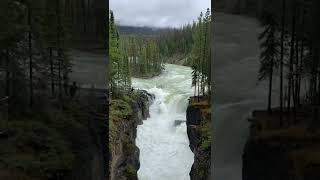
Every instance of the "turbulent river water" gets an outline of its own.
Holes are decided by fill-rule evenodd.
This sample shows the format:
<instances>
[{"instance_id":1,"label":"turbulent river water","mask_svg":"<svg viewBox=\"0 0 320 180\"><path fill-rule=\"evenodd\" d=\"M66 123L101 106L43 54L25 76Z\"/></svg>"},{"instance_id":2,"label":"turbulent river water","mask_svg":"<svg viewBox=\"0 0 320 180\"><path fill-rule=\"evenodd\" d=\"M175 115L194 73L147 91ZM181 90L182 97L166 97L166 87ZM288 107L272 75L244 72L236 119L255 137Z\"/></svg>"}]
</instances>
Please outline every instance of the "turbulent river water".
<instances>
[{"instance_id":1,"label":"turbulent river water","mask_svg":"<svg viewBox=\"0 0 320 180\"><path fill-rule=\"evenodd\" d=\"M187 67L176 65L166 64L165 69L160 76L155 77L151 79L143 79L133 78L132 83L134 88L146 90L150 93L155 95L155 99L153 103L150 107L150 118L144 121L142 125L138 126L137 133L136 143L140 150L140 168L138 172L138 176L139 180L186 180L190 179L189 175L194 159L194 155L189 147L189 142L186 129L186 123L175 126L175 121L186 121L186 111L188 103L188 98L193 95L193 90L191 86L191 69Z\"/></svg>"},{"instance_id":2,"label":"turbulent river water","mask_svg":"<svg viewBox=\"0 0 320 180\"><path fill-rule=\"evenodd\" d=\"M266 109L267 93L268 89L267 82L257 83L257 77L259 69L259 43L257 38L262 29L257 21L253 19L234 15L223 14L217 13L215 18L214 25L214 40L213 44L214 60L213 66L214 92L214 100L213 125L214 129L213 160L213 179L218 180L242 180L242 155L244 146L248 136L248 128L249 124L247 120L253 110L262 109ZM275 79L273 93L274 103L278 103L277 97L279 80Z\"/></svg>"}]
</instances>

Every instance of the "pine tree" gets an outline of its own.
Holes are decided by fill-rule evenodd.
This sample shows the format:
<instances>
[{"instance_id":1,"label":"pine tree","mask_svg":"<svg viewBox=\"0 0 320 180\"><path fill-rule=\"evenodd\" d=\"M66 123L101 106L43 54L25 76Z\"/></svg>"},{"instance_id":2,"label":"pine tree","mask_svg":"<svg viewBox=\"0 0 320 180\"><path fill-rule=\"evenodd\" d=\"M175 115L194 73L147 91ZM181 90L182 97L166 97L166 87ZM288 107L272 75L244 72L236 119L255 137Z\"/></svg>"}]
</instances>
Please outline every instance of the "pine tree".
<instances>
[{"instance_id":1,"label":"pine tree","mask_svg":"<svg viewBox=\"0 0 320 180\"><path fill-rule=\"evenodd\" d=\"M28 5L28 16L27 14L28 22L28 29L29 27L28 36L28 45L29 63L29 93L30 91L29 98L30 96L29 104L31 108L33 104L33 62L32 41L32 29L33 31L32 24L32 7L33 9L31 2L28 2L27 7Z\"/></svg>"},{"instance_id":2,"label":"pine tree","mask_svg":"<svg viewBox=\"0 0 320 180\"><path fill-rule=\"evenodd\" d=\"M290 112L291 104L291 97L295 97L293 96L294 74L293 63L294 63L295 41L296 41L295 36L296 38L296 1L294 0L293 3L292 21L291 35L290 50L289 66L288 83L288 96L287 107Z\"/></svg>"},{"instance_id":3,"label":"pine tree","mask_svg":"<svg viewBox=\"0 0 320 180\"><path fill-rule=\"evenodd\" d=\"M202 11L198 19L198 22L194 22L192 28L192 35L193 39L192 40L193 44L191 52L191 66L193 71L192 75L193 81L192 85L195 86L195 90L197 93L198 100L200 100L200 95L205 96L206 92L205 91L207 87L209 91L210 82L209 82L211 74L210 70L211 62L211 14L210 9L207 9L206 13L204 17Z\"/></svg>"},{"instance_id":4,"label":"pine tree","mask_svg":"<svg viewBox=\"0 0 320 180\"><path fill-rule=\"evenodd\" d=\"M282 7L281 24L281 47L280 64L280 125L282 128L283 120L283 82L284 78L283 77L284 59L284 44L285 38L284 40L285 32L285 28L286 4L286 0L282 0Z\"/></svg>"},{"instance_id":5,"label":"pine tree","mask_svg":"<svg viewBox=\"0 0 320 180\"><path fill-rule=\"evenodd\" d=\"M277 28L278 26L275 15L271 12L271 9L267 9L264 13L262 19L262 23L265 27L265 30L260 34L259 39L261 41L260 47L262 51L260 58L260 62L259 79L260 81L269 78L269 85L268 106L268 112L271 113L271 101L272 93L273 75L274 69L276 66L276 62L278 55L278 49L277 51L278 45Z\"/></svg>"}]
</instances>

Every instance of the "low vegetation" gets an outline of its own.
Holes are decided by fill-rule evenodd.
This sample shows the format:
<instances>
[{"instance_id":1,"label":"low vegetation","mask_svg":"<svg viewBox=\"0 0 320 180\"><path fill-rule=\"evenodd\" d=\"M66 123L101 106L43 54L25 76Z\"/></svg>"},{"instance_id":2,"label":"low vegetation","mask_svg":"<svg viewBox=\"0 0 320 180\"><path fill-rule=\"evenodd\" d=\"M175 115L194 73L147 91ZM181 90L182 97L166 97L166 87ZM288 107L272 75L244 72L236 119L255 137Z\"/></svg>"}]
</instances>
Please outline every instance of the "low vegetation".
<instances>
[{"instance_id":1,"label":"low vegetation","mask_svg":"<svg viewBox=\"0 0 320 180\"><path fill-rule=\"evenodd\" d=\"M17 115L15 119L10 118L3 130L0 139L0 155L1 153L0 164L1 170L0 175L0 179L2 179L13 172L18 173L16 176L23 179L54 179L59 177L61 178L70 173L74 163L75 155L71 147L72 143L72 137L77 135L68 132L78 129L87 129L86 126L87 121L83 121L75 117L84 112L80 109L74 108L75 104L70 104L69 109L72 105L73 109L65 110L61 110L54 106L49 106L41 112L27 114Z\"/></svg>"}]
</instances>

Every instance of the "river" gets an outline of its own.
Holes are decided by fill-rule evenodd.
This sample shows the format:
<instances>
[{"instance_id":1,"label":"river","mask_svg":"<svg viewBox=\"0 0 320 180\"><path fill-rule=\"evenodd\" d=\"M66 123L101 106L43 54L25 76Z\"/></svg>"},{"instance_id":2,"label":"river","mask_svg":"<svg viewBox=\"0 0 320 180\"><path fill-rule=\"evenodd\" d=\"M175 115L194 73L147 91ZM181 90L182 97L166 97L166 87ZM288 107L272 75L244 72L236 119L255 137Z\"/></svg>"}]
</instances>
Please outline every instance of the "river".
<instances>
[{"instance_id":1,"label":"river","mask_svg":"<svg viewBox=\"0 0 320 180\"><path fill-rule=\"evenodd\" d=\"M263 29L255 19L234 15L230 15L216 12L214 20L214 31L213 52L214 56L213 69L214 90L213 101L214 112L213 113L213 149L212 156L213 160L212 173L212 179L219 180L242 180L242 155L244 146L248 136L249 128L249 124L247 120L253 110L260 109L266 109L267 103L267 96L268 86L267 81L258 83L257 78L259 67L259 43L257 39L259 34ZM140 150L140 161L141 165L138 174L140 180L186 180L190 179L189 174L193 161L194 156L190 150L186 130L185 123L175 128L174 123L175 120L185 120L185 116L188 97L193 96L193 90L191 87L191 69L187 67L172 65L166 65L166 70L158 77L151 79L133 79L133 86L137 88L144 89L151 93L155 94L156 98L150 109L150 118L144 121L143 125L138 126L138 133L136 143ZM278 89L279 80L275 78L273 92L273 105L278 104Z\"/></svg>"},{"instance_id":2,"label":"river","mask_svg":"<svg viewBox=\"0 0 320 180\"><path fill-rule=\"evenodd\" d=\"M150 118L144 121L143 124L137 127L137 134L136 143L140 151L140 168L138 172L138 176L139 180L186 180L190 179L189 175L194 159L194 155L190 149L187 133L186 122L175 127L175 120L186 121L186 111L188 103L188 98L193 95L191 75L192 70L188 67L180 66L178 65L166 64L165 69L160 76L155 77L151 79L142 79L132 78L132 85L134 88L147 90L150 93L155 95L155 99L153 103L150 107Z\"/></svg>"},{"instance_id":3,"label":"river","mask_svg":"<svg viewBox=\"0 0 320 180\"><path fill-rule=\"evenodd\" d=\"M268 86L267 81L258 83L257 78L259 67L259 43L257 39L258 35L263 30L255 19L235 15L231 15L220 13L216 13L214 23L214 50L213 48L214 56L213 72L214 86L214 97L213 128L214 126L213 162L214 166L212 179L219 180L242 180L242 155L244 146L248 136L249 128L249 124L247 120L253 110L262 109L266 109L267 105ZM274 104L278 103L278 88L279 80L275 78L274 82L273 97Z\"/></svg>"}]
</instances>

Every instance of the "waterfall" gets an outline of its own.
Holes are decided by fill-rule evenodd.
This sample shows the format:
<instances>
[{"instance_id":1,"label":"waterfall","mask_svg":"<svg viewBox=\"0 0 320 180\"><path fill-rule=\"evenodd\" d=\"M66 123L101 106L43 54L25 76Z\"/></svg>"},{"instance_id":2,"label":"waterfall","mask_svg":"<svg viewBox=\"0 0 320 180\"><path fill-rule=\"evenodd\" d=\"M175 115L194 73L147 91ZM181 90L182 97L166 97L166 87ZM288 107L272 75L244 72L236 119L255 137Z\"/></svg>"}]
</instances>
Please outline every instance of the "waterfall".
<instances>
[{"instance_id":1,"label":"waterfall","mask_svg":"<svg viewBox=\"0 0 320 180\"><path fill-rule=\"evenodd\" d=\"M175 125L175 120L186 121L186 111L188 103L188 98L193 95L193 90L191 86L191 69L187 67L169 64L165 64L165 69L161 75L150 79L143 79L133 78L133 86L134 88L146 90L150 93L155 95L155 99L150 108L150 118L144 121L142 125L138 126L136 143L140 151L140 168L138 172L138 176L139 180L186 180L190 179L189 174L195 157L189 147L189 141L187 135L187 130L186 123Z\"/></svg>"}]
</instances>

